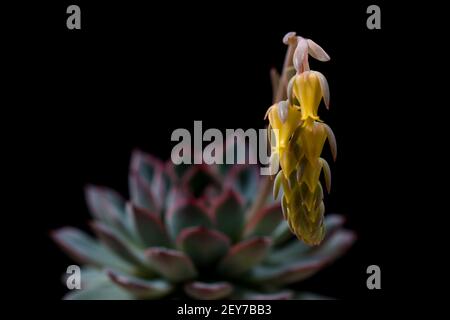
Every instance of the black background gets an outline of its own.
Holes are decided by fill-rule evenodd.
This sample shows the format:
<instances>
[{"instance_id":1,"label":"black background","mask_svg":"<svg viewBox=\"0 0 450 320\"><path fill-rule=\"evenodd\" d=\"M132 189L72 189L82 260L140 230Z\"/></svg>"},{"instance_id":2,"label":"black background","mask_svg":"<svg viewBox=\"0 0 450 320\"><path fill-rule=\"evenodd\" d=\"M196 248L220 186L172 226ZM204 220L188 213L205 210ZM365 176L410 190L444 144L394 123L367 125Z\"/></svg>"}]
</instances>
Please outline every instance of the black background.
<instances>
[{"instance_id":1,"label":"black background","mask_svg":"<svg viewBox=\"0 0 450 320\"><path fill-rule=\"evenodd\" d=\"M349 253L333 265L298 287L340 298L378 298L392 295L394 265L389 257L396 247L394 217L402 216L397 192L404 176L397 166L402 150L402 135L398 123L388 119L400 119L402 107L396 94L398 87L392 70L401 73L404 68L393 53L401 52L399 46L409 39L403 24L399 22L402 12L379 1L382 13L382 30L366 29L366 8L371 2L337 4L297 1L230 5L227 1L208 4L137 4L114 2L63 1L55 4L43 4L35 9L46 14L35 17L32 10L23 13L34 27L26 31L24 38L15 38L15 43L21 45L20 70L12 80L27 88L16 95L18 113L25 112L19 129L23 141L16 145L27 154L23 159L26 170L38 175L27 182L27 198L33 209L33 249L28 250L29 260L40 261L39 277L34 278L42 289L38 299L60 299L65 291L60 279L70 261L48 238L50 231L68 224L86 229L89 218L83 197L83 187L88 183L110 186L126 196L128 163L132 149L139 148L166 160L174 144L169 140L173 130L180 127L192 130L194 120L203 120L203 128L264 128L263 117L272 100L269 71L272 66L281 68L286 48L281 39L290 30L319 43L331 55L331 61L324 63L311 60L311 68L321 72L328 78L331 94L331 109L320 108L321 116L335 132L338 144L338 160L332 166L333 185L331 194L326 201L327 212L340 212L348 218L347 227L357 232L358 240ZM372 264L380 265L382 272L382 291L369 291L366 286L366 267ZM81 6L82 30L67 30L65 9L72 3ZM324 157L331 159L327 149Z\"/></svg>"}]
</instances>

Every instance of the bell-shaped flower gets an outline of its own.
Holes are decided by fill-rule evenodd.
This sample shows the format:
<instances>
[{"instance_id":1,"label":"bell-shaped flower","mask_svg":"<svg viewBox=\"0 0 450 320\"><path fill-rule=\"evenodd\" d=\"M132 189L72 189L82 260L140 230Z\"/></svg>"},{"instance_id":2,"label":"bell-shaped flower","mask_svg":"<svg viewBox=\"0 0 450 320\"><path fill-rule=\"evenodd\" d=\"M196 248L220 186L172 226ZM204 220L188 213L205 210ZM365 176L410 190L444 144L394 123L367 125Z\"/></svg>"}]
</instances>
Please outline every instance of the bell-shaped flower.
<instances>
[{"instance_id":1,"label":"bell-shaped flower","mask_svg":"<svg viewBox=\"0 0 450 320\"><path fill-rule=\"evenodd\" d=\"M300 103L300 106L302 115L301 119L307 122L307 125L311 125L313 120L319 120L318 109L320 102L323 98L325 104L328 109L330 97L328 83L325 77L320 72L314 71L306 71L296 76L295 77L292 90L294 95Z\"/></svg>"},{"instance_id":2,"label":"bell-shaped flower","mask_svg":"<svg viewBox=\"0 0 450 320\"><path fill-rule=\"evenodd\" d=\"M270 107L266 114L269 119L271 129L273 129L273 133L275 140L272 147L272 154L277 154L282 168L286 172L292 172L296 165L295 158L289 156L290 150L289 142L296 129L302 124L301 117L301 113L299 108L293 106L289 106L286 101L282 101Z\"/></svg>"}]
</instances>

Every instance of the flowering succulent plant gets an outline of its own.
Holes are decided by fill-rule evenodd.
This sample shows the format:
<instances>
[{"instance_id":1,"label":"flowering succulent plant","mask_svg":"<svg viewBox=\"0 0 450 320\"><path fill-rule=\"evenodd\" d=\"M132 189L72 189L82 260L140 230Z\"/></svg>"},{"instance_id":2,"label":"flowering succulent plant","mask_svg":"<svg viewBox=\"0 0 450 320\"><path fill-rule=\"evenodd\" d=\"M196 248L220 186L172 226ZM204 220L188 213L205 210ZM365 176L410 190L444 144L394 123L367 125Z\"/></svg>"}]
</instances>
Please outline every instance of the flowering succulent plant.
<instances>
[{"instance_id":1,"label":"flowering succulent plant","mask_svg":"<svg viewBox=\"0 0 450 320\"><path fill-rule=\"evenodd\" d=\"M315 215L317 209L323 217L323 204L318 206L320 187L317 176L324 164L317 158L324 140L316 114L317 92L309 106L309 88L320 85L321 76L311 73L295 79L297 95L289 97L303 103L299 108L295 102L286 104L287 113L280 112L283 119L278 119L280 103L272 107L269 117L272 127L281 127L274 150L279 154L282 170L275 180L275 197L269 196L267 191L272 184L271 178L260 176L258 165L222 165L175 165L171 162L165 163L138 150L132 154L129 176L129 201L107 187L88 186L85 191L88 208L93 217L91 225L96 237L78 229L67 227L54 231L52 235L61 248L82 266L81 277L82 289L69 292L64 298L71 299L149 299L172 298L217 299L288 299L312 297L294 290L290 285L311 277L345 252L355 240L353 232L343 229L344 218L340 215L330 214L318 223L314 216L311 221L298 220L293 208L300 201L304 201L305 213ZM304 151L300 159L283 156L291 146L285 144L285 127L290 131L302 127L299 137L303 142ZM291 185L291 170L307 174ZM287 224L283 218L282 201L287 202ZM290 229L306 241L298 241ZM283 186L283 195L278 195L281 182ZM286 77L283 72L278 89ZM297 183L297 189L287 189ZM311 248L308 243L318 244ZM321 230L327 229L326 236ZM226 144L234 149L234 144Z\"/></svg>"}]
</instances>

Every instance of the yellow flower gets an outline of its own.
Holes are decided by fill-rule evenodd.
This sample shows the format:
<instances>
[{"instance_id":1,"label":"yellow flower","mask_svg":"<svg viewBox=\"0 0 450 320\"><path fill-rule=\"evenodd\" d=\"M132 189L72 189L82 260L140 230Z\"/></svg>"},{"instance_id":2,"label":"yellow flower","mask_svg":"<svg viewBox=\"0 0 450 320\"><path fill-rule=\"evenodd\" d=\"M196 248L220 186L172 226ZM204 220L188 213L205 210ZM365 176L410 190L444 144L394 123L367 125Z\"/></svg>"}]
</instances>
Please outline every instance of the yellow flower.
<instances>
[{"instance_id":1,"label":"yellow flower","mask_svg":"<svg viewBox=\"0 0 450 320\"><path fill-rule=\"evenodd\" d=\"M329 108L329 87L326 79L320 72L314 71L307 71L295 76L293 87L293 93L299 102L302 114L302 120L306 122L305 125L311 126L313 120L319 120L318 109L320 102L323 96L326 107Z\"/></svg>"},{"instance_id":2,"label":"yellow flower","mask_svg":"<svg viewBox=\"0 0 450 320\"><path fill-rule=\"evenodd\" d=\"M272 153L278 154L278 157L280 164L287 176L294 170L296 162L289 145L290 139L294 132L302 123L300 109L296 107L288 105L286 101L282 101L270 107L267 114L269 119L270 125L273 130L275 140L275 144L272 148Z\"/></svg>"}]
</instances>

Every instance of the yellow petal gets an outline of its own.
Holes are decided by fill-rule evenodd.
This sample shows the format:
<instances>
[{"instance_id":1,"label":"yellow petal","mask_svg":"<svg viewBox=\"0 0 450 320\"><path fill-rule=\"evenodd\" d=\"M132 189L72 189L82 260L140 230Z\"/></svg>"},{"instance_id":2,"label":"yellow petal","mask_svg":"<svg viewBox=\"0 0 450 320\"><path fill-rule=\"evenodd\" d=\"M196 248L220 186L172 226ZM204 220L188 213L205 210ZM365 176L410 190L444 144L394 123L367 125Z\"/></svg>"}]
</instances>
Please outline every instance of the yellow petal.
<instances>
[{"instance_id":1,"label":"yellow petal","mask_svg":"<svg viewBox=\"0 0 450 320\"><path fill-rule=\"evenodd\" d=\"M320 174L321 172L322 166L319 160L317 158L316 160L312 162L308 161L303 171L302 179L301 179L308 187L310 191L310 192L314 192L316 188L319 183Z\"/></svg>"},{"instance_id":2,"label":"yellow petal","mask_svg":"<svg viewBox=\"0 0 450 320\"><path fill-rule=\"evenodd\" d=\"M273 192L273 198L276 199L278 198L279 192L281 185L282 181L280 180L283 179L283 174L282 170L280 170L277 175L274 181Z\"/></svg>"},{"instance_id":3,"label":"yellow petal","mask_svg":"<svg viewBox=\"0 0 450 320\"><path fill-rule=\"evenodd\" d=\"M286 122L288 114L288 102L286 101L280 101L277 105L278 112L278 116L283 124Z\"/></svg>"},{"instance_id":4,"label":"yellow petal","mask_svg":"<svg viewBox=\"0 0 450 320\"><path fill-rule=\"evenodd\" d=\"M268 108L265 114L264 119L265 120L266 120L273 106L272 106Z\"/></svg>"},{"instance_id":5,"label":"yellow petal","mask_svg":"<svg viewBox=\"0 0 450 320\"><path fill-rule=\"evenodd\" d=\"M321 91L326 108L329 109L330 97L330 95L328 83L325 77L322 73L315 71L313 71L316 76L318 77L320 85Z\"/></svg>"},{"instance_id":6,"label":"yellow petal","mask_svg":"<svg viewBox=\"0 0 450 320\"><path fill-rule=\"evenodd\" d=\"M273 152L275 153L272 153L269 160L270 170L270 175L274 175L278 172L279 168L279 155L277 152Z\"/></svg>"},{"instance_id":7,"label":"yellow petal","mask_svg":"<svg viewBox=\"0 0 450 320\"><path fill-rule=\"evenodd\" d=\"M327 124L323 123L322 124L326 132L328 140L333 158L334 161L336 161L337 153L337 145L335 136L332 130Z\"/></svg>"},{"instance_id":8,"label":"yellow petal","mask_svg":"<svg viewBox=\"0 0 450 320\"><path fill-rule=\"evenodd\" d=\"M322 96L322 91L319 78L315 73L316 72L306 71L301 74L296 76L294 87L293 91L296 97L300 102L302 114L302 121L310 118L314 120L318 120L319 118L317 114L318 107L320 103Z\"/></svg>"},{"instance_id":9,"label":"yellow petal","mask_svg":"<svg viewBox=\"0 0 450 320\"><path fill-rule=\"evenodd\" d=\"M301 142L306 157L309 161L313 163L315 161L319 158L323 148L323 146L327 137L327 132L325 128L323 123L319 122L314 122L311 128L306 128L302 131L301 138Z\"/></svg>"},{"instance_id":10,"label":"yellow petal","mask_svg":"<svg viewBox=\"0 0 450 320\"><path fill-rule=\"evenodd\" d=\"M271 126L274 130L275 128L274 133L276 141L276 150L279 154L282 163L284 158L283 158L285 150L288 146L290 138L295 131L302 123L301 119L301 115L300 110L296 108L291 106L287 106L286 110L283 111L282 114L286 114L284 124L280 117L280 104L276 104L271 107L268 117Z\"/></svg>"},{"instance_id":11,"label":"yellow petal","mask_svg":"<svg viewBox=\"0 0 450 320\"><path fill-rule=\"evenodd\" d=\"M326 188L328 193L330 193L331 189L331 171L329 166L326 160L322 158L320 158L320 161L322 165L325 181Z\"/></svg>"}]
</instances>

